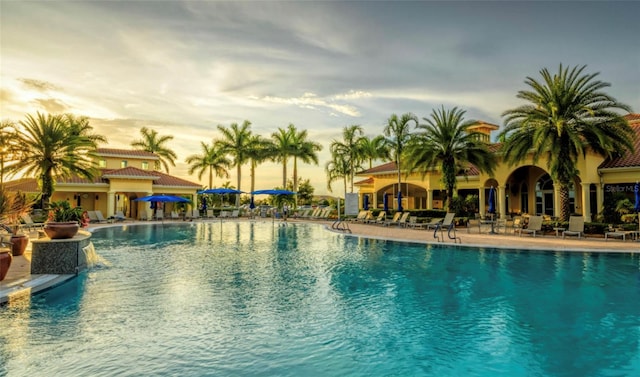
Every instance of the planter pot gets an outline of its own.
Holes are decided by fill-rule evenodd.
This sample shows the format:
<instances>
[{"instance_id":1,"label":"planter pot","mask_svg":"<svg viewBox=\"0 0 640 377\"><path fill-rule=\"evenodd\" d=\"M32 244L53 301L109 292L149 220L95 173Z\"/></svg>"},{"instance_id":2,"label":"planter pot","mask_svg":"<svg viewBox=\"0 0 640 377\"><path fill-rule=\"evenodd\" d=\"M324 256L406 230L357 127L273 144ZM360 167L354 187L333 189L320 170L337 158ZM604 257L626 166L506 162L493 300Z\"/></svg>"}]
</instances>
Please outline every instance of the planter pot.
<instances>
[{"instance_id":1,"label":"planter pot","mask_svg":"<svg viewBox=\"0 0 640 377\"><path fill-rule=\"evenodd\" d=\"M0 281L2 281L5 277L8 271L12 261L13 257L11 253L12 252L4 251L0 251Z\"/></svg>"},{"instance_id":2,"label":"planter pot","mask_svg":"<svg viewBox=\"0 0 640 377\"><path fill-rule=\"evenodd\" d=\"M76 222L47 222L44 227L44 231L50 239L64 239L73 238L79 230L79 224Z\"/></svg>"},{"instance_id":3,"label":"planter pot","mask_svg":"<svg viewBox=\"0 0 640 377\"><path fill-rule=\"evenodd\" d=\"M28 244L28 237L25 235L13 235L11 236L12 248L12 252L13 256L18 256L23 255Z\"/></svg>"}]
</instances>

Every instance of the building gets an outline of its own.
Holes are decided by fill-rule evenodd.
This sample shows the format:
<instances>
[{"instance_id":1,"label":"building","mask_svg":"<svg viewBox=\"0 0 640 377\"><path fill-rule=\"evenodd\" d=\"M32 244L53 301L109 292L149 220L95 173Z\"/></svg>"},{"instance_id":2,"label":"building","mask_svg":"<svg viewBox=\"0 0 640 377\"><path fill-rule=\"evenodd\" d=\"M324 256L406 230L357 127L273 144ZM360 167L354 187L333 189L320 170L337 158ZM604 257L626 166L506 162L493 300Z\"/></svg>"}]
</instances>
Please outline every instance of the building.
<instances>
[{"instance_id":1,"label":"building","mask_svg":"<svg viewBox=\"0 0 640 377\"><path fill-rule=\"evenodd\" d=\"M77 177L66 179L57 178L54 191L51 201L68 200L72 205L79 206L86 210L99 210L107 216L112 216L118 211L122 211L125 216L132 218L142 218L146 210L146 217L151 218L151 203L134 201L134 199L149 195L162 194L181 196L191 200L193 208L197 208L197 191L202 189L201 185L157 171L153 170L155 163L159 159L156 154L142 151L119 149L98 148L97 153L99 172L92 181ZM8 191L21 191L27 193L40 193L37 182L35 178L25 178L4 183Z\"/></svg>"},{"instance_id":2,"label":"building","mask_svg":"<svg viewBox=\"0 0 640 377\"><path fill-rule=\"evenodd\" d=\"M523 213L559 216L560 206L560 197L547 170L547 160L542 158L534 164L531 158L515 166L502 163L498 155L499 163L492 176L481 173L471 165L464 174L457 177L457 196L464 196L471 194L479 195L479 213L485 213L488 206L488 192L491 186L497 189L497 211L502 216L512 213ZM640 114L630 114L625 117L636 134L635 153L628 152L617 158L605 159L592 153L587 153L586 157L579 160L577 168L580 173L575 177L573 188L570 192L571 212L582 214L586 221L591 221L602 211L605 196L615 193L626 193L632 199L635 182L640 181ZM434 209L443 208L446 197L440 173L435 169L423 176L417 173L408 176L402 175L401 192L402 207L406 209ZM385 194L389 197L390 209L397 201L398 185L396 163L390 162L359 172L356 176L367 177L355 184L359 189L360 204L364 203L364 196L368 196L367 201L375 208L382 208ZM491 140L491 133L500 127L494 125L481 122L471 128L487 140ZM498 154L500 143L492 143L489 147Z\"/></svg>"}]
</instances>

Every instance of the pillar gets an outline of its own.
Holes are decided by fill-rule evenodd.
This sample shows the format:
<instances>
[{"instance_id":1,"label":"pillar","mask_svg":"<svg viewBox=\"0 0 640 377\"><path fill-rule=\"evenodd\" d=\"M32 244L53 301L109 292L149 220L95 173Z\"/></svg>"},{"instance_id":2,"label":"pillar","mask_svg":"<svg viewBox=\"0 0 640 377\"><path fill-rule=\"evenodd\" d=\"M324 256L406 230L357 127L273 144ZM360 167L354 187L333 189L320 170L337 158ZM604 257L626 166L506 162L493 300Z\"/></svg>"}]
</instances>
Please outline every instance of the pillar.
<instances>
[{"instance_id":1,"label":"pillar","mask_svg":"<svg viewBox=\"0 0 640 377\"><path fill-rule=\"evenodd\" d=\"M434 191L435 190L429 189L427 191L427 199L426 208L429 209L433 209L433 195Z\"/></svg>"},{"instance_id":2,"label":"pillar","mask_svg":"<svg viewBox=\"0 0 640 377\"><path fill-rule=\"evenodd\" d=\"M479 193L479 213L482 217L486 213L485 198L485 189L484 187L481 187L478 189Z\"/></svg>"},{"instance_id":3,"label":"pillar","mask_svg":"<svg viewBox=\"0 0 640 377\"><path fill-rule=\"evenodd\" d=\"M583 217L585 222L591 222L591 215L590 208L591 210L590 197L590 187L591 183L581 183L582 191L581 193L582 197L581 204Z\"/></svg>"},{"instance_id":4,"label":"pillar","mask_svg":"<svg viewBox=\"0 0 640 377\"><path fill-rule=\"evenodd\" d=\"M110 190L107 194L107 209L106 218L114 216L115 212L114 213L115 203L115 192Z\"/></svg>"},{"instance_id":5,"label":"pillar","mask_svg":"<svg viewBox=\"0 0 640 377\"><path fill-rule=\"evenodd\" d=\"M506 211L506 196L505 187L503 186L498 186L497 191L498 207L498 211L501 219L505 219L507 214Z\"/></svg>"}]
</instances>

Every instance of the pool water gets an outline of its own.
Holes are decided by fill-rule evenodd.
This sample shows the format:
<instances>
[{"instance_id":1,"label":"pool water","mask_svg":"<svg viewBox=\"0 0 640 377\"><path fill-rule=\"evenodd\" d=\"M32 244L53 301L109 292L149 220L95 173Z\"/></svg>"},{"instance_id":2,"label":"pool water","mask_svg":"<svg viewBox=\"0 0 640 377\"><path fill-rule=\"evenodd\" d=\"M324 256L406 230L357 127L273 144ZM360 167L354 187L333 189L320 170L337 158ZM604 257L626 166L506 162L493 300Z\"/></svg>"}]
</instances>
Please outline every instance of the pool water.
<instances>
[{"instance_id":1,"label":"pool water","mask_svg":"<svg viewBox=\"0 0 640 377\"><path fill-rule=\"evenodd\" d=\"M63 285L21 302L0 308L0 376L515 376L640 376L640 264L639 255L518 251L434 246L365 239L330 233L318 224L275 225L270 222L215 222L207 223L123 226L96 230L92 240L104 262Z\"/></svg>"}]
</instances>

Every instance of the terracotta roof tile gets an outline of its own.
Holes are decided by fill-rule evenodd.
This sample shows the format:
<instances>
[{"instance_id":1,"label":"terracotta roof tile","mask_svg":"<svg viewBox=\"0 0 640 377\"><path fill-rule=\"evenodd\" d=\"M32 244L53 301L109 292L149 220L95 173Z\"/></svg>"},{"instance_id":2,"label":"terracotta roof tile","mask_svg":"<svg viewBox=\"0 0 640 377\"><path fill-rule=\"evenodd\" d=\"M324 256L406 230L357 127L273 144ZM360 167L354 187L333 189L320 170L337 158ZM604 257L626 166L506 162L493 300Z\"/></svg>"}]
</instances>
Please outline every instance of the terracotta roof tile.
<instances>
[{"instance_id":1,"label":"terracotta roof tile","mask_svg":"<svg viewBox=\"0 0 640 377\"><path fill-rule=\"evenodd\" d=\"M370 177L370 178L365 179L357 182L354 182L354 185L363 185L370 184L374 183L374 179Z\"/></svg>"},{"instance_id":2,"label":"terracotta roof tile","mask_svg":"<svg viewBox=\"0 0 640 377\"><path fill-rule=\"evenodd\" d=\"M8 192L9 191L34 192L39 192L40 190L37 183L36 179L30 178L22 178L12 181L4 182L4 185Z\"/></svg>"},{"instance_id":3,"label":"terracotta roof tile","mask_svg":"<svg viewBox=\"0 0 640 377\"><path fill-rule=\"evenodd\" d=\"M125 167L127 168L111 169L104 169L102 173L102 178L131 178L129 179L138 178L147 178L155 180L159 179L159 175L157 171L142 170L138 168L132 167Z\"/></svg>"},{"instance_id":4,"label":"terracotta roof tile","mask_svg":"<svg viewBox=\"0 0 640 377\"><path fill-rule=\"evenodd\" d=\"M154 153L145 151L128 149L99 148L96 151L97 154L102 156L119 157L134 157L145 158L154 160L158 160L160 158Z\"/></svg>"},{"instance_id":5,"label":"terracotta roof tile","mask_svg":"<svg viewBox=\"0 0 640 377\"><path fill-rule=\"evenodd\" d=\"M640 167L640 114L629 114L637 117L638 121L630 122L631 128L635 131L636 137L634 144L635 152L636 153L628 152L618 157L611 159L607 159L600 164L599 169L619 168L628 167Z\"/></svg>"},{"instance_id":6,"label":"terracotta roof tile","mask_svg":"<svg viewBox=\"0 0 640 377\"><path fill-rule=\"evenodd\" d=\"M394 162L389 162L384 164L376 166L370 169L365 170L357 173L357 175L363 175L381 173L396 172L397 170L396 163Z\"/></svg>"},{"instance_id":7,"label":"terracotta roof tile","mask_svg":"<svg viewBox=\"0 0 640 377\"><path fill-rule=\"evenodd\" d=\"M628 114L623 117L631 124L636 122L640 122L640 114L634 113L630 114Z\"/></svg>"}]
</instances>

